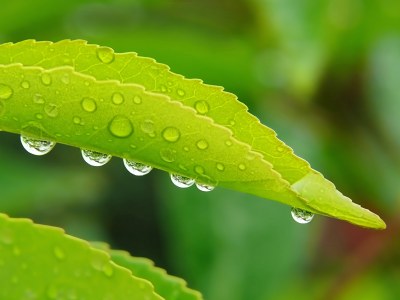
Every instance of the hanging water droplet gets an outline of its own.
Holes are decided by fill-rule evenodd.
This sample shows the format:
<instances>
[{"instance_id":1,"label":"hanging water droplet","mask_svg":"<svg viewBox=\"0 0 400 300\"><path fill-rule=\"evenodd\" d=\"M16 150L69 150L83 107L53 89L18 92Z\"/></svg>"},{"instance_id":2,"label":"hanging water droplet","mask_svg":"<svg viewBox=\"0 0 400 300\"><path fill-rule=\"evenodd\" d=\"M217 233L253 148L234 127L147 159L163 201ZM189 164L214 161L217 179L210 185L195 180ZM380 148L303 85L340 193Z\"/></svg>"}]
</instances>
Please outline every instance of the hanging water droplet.
<instances>
[{"instance_id":1,"label":"hanging water droplet","mask_svg":"<svg viewBox=\"0 0 400 300\"><path fill-rule=\"evenodd\" d=\"M175 142L179 140L180 136L180 132L177 128L173 127L167 127L162 131L162 135L165 140L169 142Z\"/></svg>"},{"instance_id":2,"label":"hanging water droplet","mask_svg":"<svg viewBox=\"0 0 400 300\"><path fill-rule=\"evenodd\" d=\"M197 183L196 181L196 186L199 190L204 192L208 192L212 191L215 187L207 184Z\"/></svg>"},{"instance_id":3,"label":"hanging water droplet","mask_svg":"<svg viewBox=\"0 0 400 300\"><path fill-rule=\"evenodd\" d=\"M222 171L226 170L225 169L225 166L221 163L217 163L216 166L217 170Z\"/></svg>"},{"instance_id":4,"label":"hanging water droplet","mask_svg":"<svg viewBox=\"0 0 400 300\"><path fill-rule=\"evenodd\" d=\"M138 176L142 176L147 174L153 169L152 167L141 163L126 159L123 159L123 162L127 170L132 174Z\"/></svg>"},{"instance_id":5,"label":"hanging water droplet","mask_svg":"<svg viewBox=\"0 0 400 300\"><path fill-rule=\"evenodd\" d=\"M170 174L171 180L175 186L182 188L187 188L193 185L195 181L196 180L187 177L176 174Z\"/></svg>"},{"instance_id":6,"label":"hanging water droplet","mask_svg":"<svg viewBox=\"0 0 400 300\"><path fill-rule=\"evenodd\" d=\"M114 59L115 55L114 54L114 50L108 47L99 47L97 50L97 56L101 62L106 63L106 64L111 63Z\"/></svg>"},{"instance_id":7,"label":"hanging water droplet","mask_svg":"<svg viewBox=\"0 0 400 300\"><path fill-rule=\"evenodd\" d=\"M50 103L48 104L46 104L44 108L45 113L50 117L57 117L59 112L58 113L58 109L57 105Z\"/></svg>"},{"instance_id":8,"label":"hanging water droplet","mask_svg":"<svg viewBox=\"0 0 400 300\"><path fill-rule=\"evenodd\" d=\"M83 159L90 165L93 166L102 166L109 162L112 156L107 154L104 154L99 152L88 150L82 149L81 151Z\"/></svg>"},{"instance_id":9,"label":"hanging water droplet","mask_svg":"<svg viewBox=\"0 0 400 300\"><path fill-rule=\"evenodd\" d=\"M47 73L43 73L41 76L41 80L44 85L50 85L52 82L51 76Z\"/></svg>"},{"instance_id":10,"label":"hanging water droplet","mask_svg":"<svg viewBox=\"0 0 400 300\"><path fill-rule=\"evenodd\" d=\"M82 107L85 111L89 112L93 112L97 109L97 105L95 100L91 98L87 97L86 97L82 99L81 104Z\"/></svg>"},{"instance_id":11,"label":"hanging water droplet","mask_svg":"<svg viewBox=\"0 0 400 300\"><path fill-rule=\"evenodd\" d=\"M25 150L34 155L39 155L37 156L43 155L48 153L52 150L56 143L51 141L42 140L26 137L22 135L21 135L20 139L23 146Z\"/></svg>"},{"instance_id":12,"label":"hanging water droplet","mask_svg":"<svg viewBox=\"0 0 400 300\"><path fill-rule=\"evenodd\" d=\"M5 100L10 98L11 97L13 93L13 89L9 86L4 84L0 84L0 99L1 99Z\"/></svg>"},{"instance_id":13,"label":"hanging water droplet","mask_svg":"<svg viewBox=\"0 0 400 300\"><path fill-rule=\"evenodd\" d=\"M203 140L199 140L196 144L196 145L200 150L204 150L208 148L208 142L206 140L202 139Z\"/></svg>"},{"instance_id":14,"label":"hanging water droplet","mask_svg":"<svg viewBox=\"0 0 400 300\"><path fill-rule=\"evenodd\" d=\"M123 103L124 101L124 96L120 93L114 93L112 96L112 101L115 105L119 105Z\"/></svg>"},{"instance_id":15,"label":"hanging water droplet","mask_svg":"<svg viewBox=\"0 0 400 300\"><path fill-rule=\"evenodd\" d=\"M31 86L30 85L28 81L22 81L21 83L21 87L25 89L27 89Z\"/></svg>"},{"instance_id":16,"label":"hanging water droplet","mask_svg":"<svg viewBox=\"0 0 400 300\"><path fill-rule=\"evenodd\" d=\"M305 224L310 222L313 219L314 215L314 214L308 211L301 209L293 207L291 210L291 214L294 220L299 223L301 224Z\"/></svg>"},{"instance_id":17,"label":"hanging water droplet","mask_svg":"<svg viewBox=\"0 0 400 300\"><path fill-rule=\"evenodd\" d=\"M135 104L141 104L142 102L142 100L140 96L134 96L133 101Z\"/></svg>"},{"instance_id":18,"label":"hanging water droplet","mask_svg":"<svg viewBox=\"0 0 400 300\"><path fill-rule=\"evenodd\" d=\"M203 115L209 112L209 106L207 102L203 100L198 100L200 101L196 101L194 105L195 108L198 113Z\"/></svg>"},{"instance_id":19,"label":"hanging water droplet","mask_svg":"<svg viewBox=\"0 0 400 300\"><path fill-rule=\"evenodd\" d=\"M133 133L133 127L131 122L130 121L127 117L120 115L116 115L110 122L108 128L111 133L115 136L119 138L125 138L129 136Z\"/></svg>"}]
</instances>

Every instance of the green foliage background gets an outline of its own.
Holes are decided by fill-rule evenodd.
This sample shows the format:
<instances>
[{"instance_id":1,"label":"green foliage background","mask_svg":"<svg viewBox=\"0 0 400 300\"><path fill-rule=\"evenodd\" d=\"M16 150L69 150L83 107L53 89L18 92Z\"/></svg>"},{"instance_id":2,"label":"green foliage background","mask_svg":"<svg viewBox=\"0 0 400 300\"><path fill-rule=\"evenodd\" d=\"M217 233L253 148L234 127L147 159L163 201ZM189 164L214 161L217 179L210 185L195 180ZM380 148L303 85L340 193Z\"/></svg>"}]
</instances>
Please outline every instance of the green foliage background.
<instances>
[{"instance_id":1,"label":"green foliage background","mask_svg":"<svg viewBox=\"0 0 400 300\"><path fill-rule=\"evenodd\" d=\"M398 119L400 108L400 2L393 0L344 1L340 0L252 0L144 1L113 0L103 1L76 0L55 2L48 0L6 0L0 11L0 42L16 42L30 38L55 41L68 38L79 38L114 48L117 52L134 51L169 65L173 71L189 78L202 78L207 83L221 85L238 96L263 123L275 129L281 139L337 185L338 189L358 203L382 215L389 228L383 232L370 231L320 216L306 227L292 222L287 206L246 195L220 189L205 194L192 189L182 190L174 187L165 172L155 171L143 178L132 177L124 168L120 159L115 159L102 168L91 168L83 162L77 149L59 145L46 157L34 157L24 152L16 135L1 133L0 162L1 193L0 210L14 217L31 217L35 222L63 227L71 234L90 240L108 241L113 247L130 251L133 255L149 257L172 274L185 278L190 286L203 292L205 299L366 299L396 299L400 297L399 281L400 245L398 241L400 200L398 184L399 172L400 123Z\"/></svg>"}]
</instances>

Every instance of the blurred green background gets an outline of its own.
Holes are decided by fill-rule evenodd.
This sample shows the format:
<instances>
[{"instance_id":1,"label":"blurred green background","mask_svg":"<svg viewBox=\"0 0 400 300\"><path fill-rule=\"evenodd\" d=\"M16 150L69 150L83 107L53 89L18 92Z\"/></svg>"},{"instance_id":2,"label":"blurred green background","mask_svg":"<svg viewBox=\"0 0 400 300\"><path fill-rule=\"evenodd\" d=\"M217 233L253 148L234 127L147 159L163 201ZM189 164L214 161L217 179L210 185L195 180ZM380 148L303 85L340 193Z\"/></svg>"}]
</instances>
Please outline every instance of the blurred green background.
<instances>
[{"instance_id":1,"label":"blurred green background","mask_svg":"<svg viewBox=\"0 0 400 300\"><path fill-rule=\"evenodd\" d=\"M387 223L388 229L380 232L360 228L341 222L318 216L309 225L300 225L291 220L289 207L270 201L217 188L212 193L202 193L194 189L182 190L172 185L167 174L157 170L142 178L133 177L124 168L121 160L116 158L102 168L93 168L84 163L77 149L59 145L46 157L34 157L23 150L16 135L1 133L0 162L0 211L15 217L30 217L37 222L64 227L70 234L90 240L108 241L113 247L128 250L134 255L148 257L171 273L185 278L190 286L199 290L210 300L317 299L400 299L400 46L400 0L173 0L112 0L104 1L82 0L3 0L0 12L0 42L16 42L31 38L39 40L84 39L90 42L113 47L117 52L134 51L169 65L173 71L191 78L200 78L208 83L222 86L236 94L263 123L275 129L279 137L356 202L380 214Z\"/></svg>"}]
</instances>

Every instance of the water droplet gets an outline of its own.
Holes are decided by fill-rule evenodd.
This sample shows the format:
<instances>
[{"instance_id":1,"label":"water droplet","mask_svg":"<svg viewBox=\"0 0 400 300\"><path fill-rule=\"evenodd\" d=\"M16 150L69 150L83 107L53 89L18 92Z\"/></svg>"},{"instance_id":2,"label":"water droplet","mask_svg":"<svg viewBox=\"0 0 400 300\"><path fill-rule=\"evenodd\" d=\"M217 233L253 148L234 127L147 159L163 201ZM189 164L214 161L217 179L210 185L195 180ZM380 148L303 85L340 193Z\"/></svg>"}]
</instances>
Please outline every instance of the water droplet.
<instances>
[{"instance_id":1,"label":"water droplet","mask_svg":"<svg viewBox=\"0 0 400 300\"><path fill-rule=\"evenodd\" d=\"M230 120L229 123L232 127L233 126L235 125L235 121L234 120Z\"/></svg>"},{"instance_id":2,"label":"water droplet","mask_svg":"<svg viewBox=\"0 0 400 300\"><path fill-rule=\"evenodd\" d=\"M179 140L180 136L180 132L177 128L173 127L168 127L163 130L162 135L165 140L169 142L175 142Z\"/></svg>"},{"instance_id":3,"label":"water droplet","mask_svg":"<svg viewBox=\"0 0 400 300\"><path fill-rule=\"evenodd\" d=\"M212 185L197 183L196 181L196 187L201 191L205 192L209 192L213 190L214 188L214 186L210 186Z\"/></svg>"},{"instance_id":4,"label":"water droplet","mask_svg":"<svg viewBox=\"0 0 400 300\"><path fill-rule=\"evenodd\" d=\"M113 270L114 272L112 265L109 263L105 263L107 264L104 264L102 268L102 272L108 277L111 277L113 274Z\"/></svg>"},{"instance_id":5,"label":"water droplet","mask_svg":"<svg viewBox=\"0 0 400 300\"><path fill-rule=\"evenodd\" d=\"M81 103L82 108L86 111L89 112L93 112L97 109L97 105L95 100L91 98L87 97L84 97Z\"/></svg>"},{"instance_id":6,"label":"water droplet","mask_svg":"<svg viewBox=\"0 0 400 300\"><path fill-rule=\"evenodd\" d=\"M180 89L177 89L177 94L181 97L183 97L185 94L184 90Z\"/></svg>"},{"instance_id":7,"label":"water droplet","mask_svg":"<svg viewBox=\"0 0 400 300\"><path fill-rule=\"evenodd\" d=\"M64 73L66 74L63 74L61 78L61 82L65 84L69 84L70 82L70 77L68 73Z\"/></svg>"},{"instance_id":8,"label":"water droplet","mask_svg":"<svg viewBox=\"0 0 400 300\"><path fill-rule=\"evenodd\" d=\"M147 134L151 134L154 133L154 122L151 120L145 120L141 123L141 127L140 125L142 131Z\"/></svg>"},{"instance_id":9,"label":"water droplet","mask_svg":"<svg viewBox=\"0 0 400 300\"><path fill-rule=\"evenodd\" d=\"M246 166L242 163L238 165L238 168L243 171L244 170L246 169Z\"/></svg>"},{"instance_id":10,"label":"water droplet","mask_svg":"<svg viewBox=\"0 0 400 300\"><path fill-rule=\"evenodd\" d=\"M52 82L51 76L47 73L43 73L41 76L41 80L44 85L50 85Z\"/></svg>"},{"instance_id":11,"label":"water droplet","mask_svg":"<svg viewBox=\"0 0 400 300\"><path fill-rule=\"evenodd\" d=\"M202 139L203 140L199 140L196 144L196 145L200 150L204 150L208 148L208 142L206 140Z\"/></svg>"},{"instance_id":12,"label":"water droplet","mask_svg":"<svg viewBox=\"0 0 400 300\"><path fill-rule=\"evenodd\" d=\"M83 159L90 165L93 166L102 166L109 162L112 156L107 154L104 154L99 152L88 150L82 149L81 151Z\"/></svg>"},{"instance_id":13,"label":"water droplet","mask_svg":"<svg viewBox=\"0 0 400 300\"><path fill-rule=\"evenodd\" d=\"M142 176L147 174L153 169L152 167L141 163L126 159L123 159L123 162L127 170L132 174L138 176Z\"/></svg>"},{"instance_id":14,"label":"water droplet","mask_svg":"<svg viewBox=\"0 0 400 300\"><path fill-rule=\"evenodd\" d=\"M73 123L79 125L77 124L81 124L81 118L77 116L73 117Z\"/></svg>"},{"instance_id":15,"label":"water droplet","mask_svg":"<svg viewBox=\"0 0 400 300\"><path fill-rule=\"evenodd\" d=\"M115 136L119 138L125 138L129 136L133 133L133 128L132 124L128 118L124 116L120 115L116 115L110 122L108 127L110 132Z\"/></svg>"},{"instance_id":16,"label":"water droplet","mask_svg":"<svg viewBox=\"0 0 400 300\"><path fill-rule=\"evenodd\" d=\"M279 146L276 148L278 152L283 152L284 150L285 149L281 146Z\"/></svg>"},{"instance_id":17,"label":"water droplet","mask_svg":"<svg viewBox=\"0 0 400 300\"><path fill-rule=\"evenodd\" d=\"M112 96L112 102L117 105L119 105L123 103L124 101L124 96L120 93L114 93Z\"/></svg>"},{"instance_id":18,"label":"water droplet","mask_svg":"<svg viewBox=\"0 0 400 300\"><path fill-rule=\"evenodd\" d=\"M60 260L64 260L65 259L65 255L64 251L60 248L59 247L55 247L53 250L53 252L56 258Z\"/></svg>"},{"instance_id":19,"label":"water droplet","mask_svg":"<svg viewBox=\"0 0 400 300\"><path fill-rule=\"evenodd\" d=\"M167 91L167 87L163 85L160 86L160 91L164 93L168 92Z\"/></svg>"},{"instance_id":20,"label":"water droplet","mask_svg":"<svg viewBox=\"0 0 400 300\"><path fill-rule=\"evenodd\" d=\"M50 103L48 104L46 104L44 108L45 113L50 117L57 117L59 112L58 109L57 105Z\"/></svg>"},{"instance_id":21,"label":"water droplet","mask_svg":"<svg viewBox=\"0 0 400 300\"><path fill-rule=\"evenodd\" d=\"M45 102L43 96L41 94L37 93L33 96L33 102L39 104L43 104Z\"/></svg>"},{"instance_id":22,"label":"water droplet","mask_svg":"<svg viewBox=\"0 0 400 300\"><path fill-rule=\"evenodd\" d=\"M194 167L194 171L198 174L200 175L204 174L205 171L203 167L198 165Z\"/></svg>"},{"instance_id":23,"label":"water droplet","mask_svg":"<svg viewBox=\"0 0 400 300\"><path fill-rule=\"evenodd\" d=\"M114 54L114 50L108 47L99 47L97 50L97 56L101 62L106 63L106 64L111 63L114 59L115 55Z\"/></svg>"},{"instance_id":24,"label":"water droplet","mask_svg":"<svg viewBox=\"0 0 400 300\"><path fill-rule=\"evenodd\" d=\"M170 174L171 180L175 186L182 188L187 188L193 185L195 181L193 179L176 174Z\"/></svg>"},{"instance_id":25,"label":"water droplet","mask_svg":"<svg viewBox=\"0 0 400 300\"><path fill-rule=\"evenodd\" d=\"M10 98L12 96L13 92L12 88L9 86L4 84L0 84L0 99L1 99L5 100Z\"/></svg>"},{"instance_id":26,"label":"water droplet","mask_svg":"<svg viewBox=\"0 0 400 300\"><path fill-rule=\"evenodd\" d=\"M224 143L228 146L232 146L232 141L228 140Z\"/></svg>"},{"instance_id":27,"label":"water droplet","mask_svg":"<svg viewBox=\"0 0 400 300\"><path fill-rule=\"evenodd\" d=\"M305 224L310 222L313 219L314 215L314 214L308 211L301 209L293 207L291 210L291 214L294 220L299 223L301 224Z\"/></svg>"},{"instance_id":28,"label":"water droplet","mask_svg":"<svg viewBox=\"0 0 400 300\"><path fill-rule=\"evenodd\" d=\"M166 162L170 163L175 161L175 155L174 151L168 148L165 148L160 150L160 157Z\"/></svg>"},{"instance_id":29,"label":"water droplet","mask_svg":"<svg viewBox=\"0 0 400 300\"><path fill-rule=\"evenodd\" d=\"M39 113L38 113L34 115L36 116L35 117L40 120L43 119L43 115Z\"/></svg>"},{"instance_id":30,"label":"water droplet","mask_svg":"<svg viewBox=\"0 0 400 300\"><path fill-rule=\"evenodd\" d=\"M48 153L52 150L56 143L51 141L42 140L26 137L21 135L20 139L23 146L25 150L34 155L43 155Z\"/></svg>"},{"instance_id":31,"label":"water droplet","mask_svg":"<svg viewBox=\"0 0 400 300\"><path fill-rule=\"evenodd\" d=\"M198 113L203 115L209 112L209 106L207 102L203 100L198 100L200 101L196 101L194 105L195 108Z\"/></svg>"},{"instance_id":32,"label":"water droplet","mask_svg":"<svg viewBox=\"0 0 400 300\"><path fill-rule=\"evenodd\" d=\"M28 81L22 81L21 83L21 87L25 89L27 89L31 86L30 85Z\"/></svg>"},{"instance_id":33,"label":"water droplet","mask_svg":"<svg viewBox=\"0 0 400 300\"><path fill-rule=\"evenodd\" d=\"M134 96L133 101L135 104L141 104L142 102L142 100L140 96Z\"/></svg>"},{"instance_id":34,"label":"water droplet","mask_svg":"<svg viewBox=\"0 0 400 300\"><path fill-rule=\"evenodd\" d=\"M216 166L217 170L222 171L226 170L225 169L225 166L221 163L217 163Z\"/></svg>"},{"instance_id":35,"label":"water droplet","mask_svg":"<svg viewBox=\"0 0 400 300\"><path fill-rule=\"evenodd\" d=\"M188 150L190 149L186 146L182 148L184 149L183 150L186 152L190 151Z\"/></svg>"}]
</instances>

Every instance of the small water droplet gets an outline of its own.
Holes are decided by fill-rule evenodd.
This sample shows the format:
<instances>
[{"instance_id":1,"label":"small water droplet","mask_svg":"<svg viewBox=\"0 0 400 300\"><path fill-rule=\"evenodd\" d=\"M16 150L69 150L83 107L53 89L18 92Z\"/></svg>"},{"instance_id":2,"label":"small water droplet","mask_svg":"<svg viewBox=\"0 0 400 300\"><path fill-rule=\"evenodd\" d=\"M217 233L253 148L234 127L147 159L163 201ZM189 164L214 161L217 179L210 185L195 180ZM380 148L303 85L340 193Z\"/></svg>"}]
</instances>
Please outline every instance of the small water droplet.
<instances>
[{"instance_id":1,"label":"small water droplet","mask_svg":"<svg viewBox=\"0 0 400 300\"><path fill-rule=\"evenodd\" d=\"M73 123L79 125L77 124L81 124L81 118L77 116L74 116L73 119Z\"/></svg>"},{"instance_id":2,"label":"small water droplet","mask_svg":"<svg viewBox=\"0 0 400 300\"><path fill-rule=\"evenodd\" d=\"M108 47L99 47L97 50L97 56L101 62L108 64L112 62L113 61L115 57L114 52L114 50Z\"/></svg>"},{"instance_id":3,"label":"small water droplet","mask_svg":"<svg viewBox=\"0 0 400 300\"><path fill-rule=\"evenodd\" d=\"M141 163L126 159L123 159L123 162L127 170L132 174L138 176L142 176L147 174L153 169L152 167Z\"/></svg>"},{"instance_id":4,"label":"small water droplet","mask_svg":"<svg viewBox=\"0 0 400 300\"><path fill-rule=\"evenodd\" d=\"M185 146L184 148L183 146L183 150L186 152L190 151L189 150L189 147Z\"/></svg>"},{"instance_id":5,"label":"small water droplet","mask_svg":"<svg viewBox=\"0 0 400 300\"><path fill-rule=\"evenodd\" d=\"M242 163L238 165L238 168L243 171L243 170L247 169L246 168L245 164Z\"/></svg>"},{"instance_id":6,"label":"small water droplet","mask_svg":"<svg viewBox=\"0 0 400 300\"><path fill-rule=\"evenodd\" d=\"M285 149L281 146L279 146L276 148L278 152L283 152L284 150Z\"/></svg>"},{"instance_id":7,"label":"small water droplet","mask_svg":"<svg viewBox=\"0 0 400 300\"><path fill-rule=\"evenodd\" d=\"M22 81L21 83L21 87L25 89L27 89L31 86L30 85L28 81Z\"/></svg>"},{"instance_id":8,"label":"small water droplet","mask_svg":"<svg viewBox=\"0 0 400 300\"><path fill-rule=\"evenodd\" d=\"M0 84L0 99L1 99L5 100L10 98L13 94L13 89L9 86L4 84Z\"/></svg>"},{"instance_id":9,"label":"small water droplet","mask_svg":"<svg viewBox=\"0 0 400 300\"><path fill-rule=\"evenodd\" d=\"M88 112L93 112L97 109L97 105L95 100L91 98L87 97L86 97L81 101L81 105L84 110Z\"/></svg>"},{"instance_id":10,"label":"small water droplet","mask_svg":"<svg viewBox=\"0 0 400 300\"><path fill-rule=\"evenodd\" d=\"M201 191L205 192L209 192L213 190L214 188L215 187L207 184L197 183L196 181L196 187Z\"/></svg>"},{"instance_id":11,"label":"small water droplet","mask_svg":"<svg viewBox=\"0 0 400 300\"><path fill-rule=\"evenodd\" d=\"M221 163L217 163L216 166L217 170L222 171L226 170L225 169L225 166Z\"/></svg>"},{"instance_id":12,"label":"small water droplet","mask_svg":"<svg viewBox=\"0 0 400 300\"><path fill-rule=\"evenodd\" d=\"M126 117L121 115L117 115L110 121L108 129L113 135L119 138L125 138L129 136L133 133L133 126L130 120Z\"/></svg>"},{"instance_id":13,"label":"small water droplet","mask_svg":"<svg viewBox=\"0 0 400 300\"><path fill-rule=\"evenodd\" d=\"M136 95L135 97L134 95L133 102L136 104L141 104L142 102L142 101L141 97Z\"/></svg>"},{"instance_id":14,"label":"small water droplet","mask_svg":"<svg viewBox=\"0 0 400 300\"><path fill-rule=\"evenodd\" d=\"M58 109L57 105L50 103L48 104L46 104L44 108L45 113L50 117L57 117L59 112Z\"/></svg>"},{"instance_id":15,"label":"small water droplet","mask_svg":"<svg viewBox=\"0 0 400 300\"><path fill-rule=\"evenodd\" d=\"M56 143L51 141L42 140L26 137L22 135L21 135L20 139L23 146L25 150L34 155L43 155L48 153L52 150Z\"/></svg>"},{"instance_id":16,"label":"small water droplet","mask_svg":"<svg viewBox=\"0 0 400 300\"><path fill-rule=\"evenodd\" d=\"M160 87L160 91L164 93L168 92L167 91L167 87L165 85L161 85Z\"/></svg>"},{"instance_id":17,"label":"small water droplet","mask_svg":"<svg viewBox=\"0 0 400 300\"><path fill-rule=\"evenodd\" d=\"M61 78L61 82L65 84L69 84L70 82L70 77L68 73L64 73L66 74L63 74Z\"/></svg>"},{"instance_id":18,"label":"small water droplet","mask_svg":"<svg viewBox=\"0 0 400 300\"><path fill-rule=\"evenodd\" d=\"M141 123L141 127L140 125L142 131L147 134L151 134L154 133L154 122L151 120L145 120Z\"/></svg>"},{"instance_id":19,"label":"small water droplet","mask_svg":"<svg viewBox=\"0 0 400 300\"><path fill-rule=\"evenodd\" d=\"M177 92L178 96L183 97L185 94L184 90L180 89L177 89Z\"/></svg>"},{"instance_id":20,"label":"small water droplet","mask_svg":"<svg viewBox=\"0 0 400 300\"><path fill-rule=\"evenodd\" d=\"M60 260L64 260L65 259L65 255L64 251L60 248L58 247L54 247L53 252L56 258Z\"/></svg>"},{"instance_id":21,"label":"small water droplet","mask_svg":"<svg viewBox=\"0 0 400 300\"><path fill-rule=\"evenodd\" d=\"M198 165L194 167L194 171L198 174L200 175L204 174L205 171L203 167Z\"/></svg>"},{"instance_id":22,"label":"small water droplet","mask_svg":"<svg viewBox=\"0 0 400 300\"><path fill-rule=\"evenodd\" d=\"M113 270L114 272L112 265L109 263L105 263L107 264L104 264L102 268L102 272L108 277L111 277L113 274Z\"/></svg>"},{"instance_id":23,"label":"small water droplet","mask_svg":"<svg viewBox=\"0 0 400 300\"><path fill-rule=\"evenodd\" d=\"M230 147L231 145L232 147L232 141L228 140L225 142L226 145Z\"/></svg>"},{"instance_id":24,"label":"small water droplet","mask_svg":"<svg viewBox=\"0 0 400 300\"><path fill-rule=\"evenodd\" d=\"M168 148L165 148L160 150L160 157L166 162L170 163L175 161L175 155L174 151Z\"/></svg>"},{"instance_id":25,"label":"small water droplet","mask_svg":"<svg viewBox=\"0 0 400 300\"><path fill-rule=\"evenodd\" d=\"M180 136L180 132L177 128L173 127L167 127L162 131L162 135L165 140L169 142L175 142L179 140Z\"/></svg>"},{"instance_id":26,"label":"small water droplet","mask_svg":"<svg viewBox=\"0 0 400 300\"><path fill-rule=\"evenodd\" d=\"M36 93L33 97L33 102L39 104L43 104L45 101L42 95L38 93Z\"/></svg>"},{"instance_id":27,"label":"small water droplet","mask_svg":"<svg viewBox=\"0 0 400 300\"><path fill-rule=\"evenodd\" d=\"M230 120L229 123L232 127L233 126L235 125L235 121L234 120Z\"/></svg>"},{"instance_id":28,"label":"small water droplet","mask_svg":"<svg viewBox=\"0 0 400 300\"><path fill-rule=\"evenodd\" d=\"M170 174L171 180L175 186L182 188L187 188L193 185L195 181L193 179L183 176L176 174Z\"/></svg>"},{"instance_id":29,"label":"small water droplet","mask_svg":"<svg viewBox=\"0 0 400 300\"><path fill-rule=\"evenodd\" d=\"M40 120L43 119L43 115L39 113L38 113L34 115L36 116L35 117Z\"/></svg>"},{"instance_id":30,"label":"small water droplet","mask_svg":"<svg viewBox=\"0 0 400 300\"><path fill-rule=\"evenodd\" d=\"M314 214L308 211L301 209L293 207L291 210L291 214L294 220L299 223L302 224L310 223L314 216Z\"/></svg>"},{"instance_id":31,"label":"small water droplet","mask_svg":"<svg viewBox=\"0 0 400 300\"><path fill-rule=\"evenodd\" d=\"M50 85L52 82L51 76L47 73L43 73L41 76L41 80L44 85Z\"/></svg>"},{"instance_id":32,"label":"small water droplet","mask_svg":"<svg viewBox=\"0 0 400 300\"><path fill-rule=\"evenodd\" d=\"M83 159L90 165L93 166L102 166L109 162L112 156L107 154L104 154L99 152L88 150L82 149L81 151Z\"/></svg>"},{"instance_id":33,"label":"small water droplet","mask_svg":"<svg viewBox=\"0 0 400 300\"><path fill-rule=\"evenodd\" d=\"M207 113L208 113L209 109L209 104L207 102L203 100L200 100L195 102L194 107L198 113L203 115Z\"/></svg>"},{"instance_id":34,"label":"small water droplet","mask_svg":"<svg viewBox=\"0 0 400 300\"><path fill-rule=\"evenodd\" d=\"M115 105L119 105L123 103L124 101L124 96L120 93L114 93L112 96L112 101Z\"/></svg>"},{"instance_id":35,"label":"small water droplet","mask_svg":"<svg viewBox=\"0 0 400 300\"><path fill-rule=\"evenodd\" d=\"M202 139L203 140L199 140L196 144L196 145L200 150L204 150L208 148L208 142L206 140Z\"/></svg>"}]
</instances>

